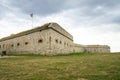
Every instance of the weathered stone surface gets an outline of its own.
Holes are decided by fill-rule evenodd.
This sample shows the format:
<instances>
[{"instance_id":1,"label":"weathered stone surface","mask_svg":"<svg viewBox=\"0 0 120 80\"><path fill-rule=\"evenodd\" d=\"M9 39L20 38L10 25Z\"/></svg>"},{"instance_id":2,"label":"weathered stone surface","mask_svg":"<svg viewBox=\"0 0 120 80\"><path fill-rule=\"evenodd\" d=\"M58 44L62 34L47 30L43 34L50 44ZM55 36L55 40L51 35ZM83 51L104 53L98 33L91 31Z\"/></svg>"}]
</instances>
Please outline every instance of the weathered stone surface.
<instances>
[{"instance_id":1,"label":"weathered stone surface","mask_svg":"<svg viewBox=\"0 0 120 80\"><path fill-rule=\"evenodd\" d=\"M85 47L84 45L85 51L85 52L89 52L88 53L90 52L91 53L110 53L110 47L106 45L86 45Z\"/></svg>"},{"instance_id":2,"label":"weathered stone surface","mask_svg":"<svg viewBox=\"0 0 120 80\"><path fill-rule=\"evenodd\" d=\"M66 31L56 23L48 23L44 25L40 27L39 27L26 31L10 36L0 39L0 51L6 51L8 53L25 54L31 53L32 54L50 55L64 54L68 54L74 52L94 52L92 53L97 52L99 53L104 52L102 53L106 52L108 53L110 52L110 48L109 46L101 45L82 45L73 43L73 36Z\"/></svg>"}]
</instances>

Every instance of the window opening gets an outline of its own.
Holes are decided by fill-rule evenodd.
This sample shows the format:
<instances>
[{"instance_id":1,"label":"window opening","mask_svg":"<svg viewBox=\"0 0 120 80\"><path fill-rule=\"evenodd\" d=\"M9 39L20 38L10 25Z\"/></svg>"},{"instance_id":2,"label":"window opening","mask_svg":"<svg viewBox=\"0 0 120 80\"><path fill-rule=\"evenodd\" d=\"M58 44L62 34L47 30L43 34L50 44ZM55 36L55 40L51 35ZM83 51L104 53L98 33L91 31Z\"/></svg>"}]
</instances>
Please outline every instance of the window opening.
<instances>
[{"instance_id":1,"label":"window opening","mask_svg":"<svg viewBox=\"0 0 120 80\"><path fill-rule=\"evenodd\" d=\"M37 43L42 43L44 41L41 39L37 41L39 42Z\"/></svg>"},{"instance_id":2,"label":"window opening","mask_svg":"<svg viewBox=\"0 0 120 80\"><path fill-rule=\"evenodd\" d=\"M25 42L25 45L28 45L28 42Z\"/></svg>"},{"instance_id":3,"label":"window opening","mask_svg":"<svg viewBox=\"0 0 120 80\"><path fill-rule=\"evenodd\" d=\"M17 46L20 46L20 43L17 43Z\"/></svg>"}]
</instances>

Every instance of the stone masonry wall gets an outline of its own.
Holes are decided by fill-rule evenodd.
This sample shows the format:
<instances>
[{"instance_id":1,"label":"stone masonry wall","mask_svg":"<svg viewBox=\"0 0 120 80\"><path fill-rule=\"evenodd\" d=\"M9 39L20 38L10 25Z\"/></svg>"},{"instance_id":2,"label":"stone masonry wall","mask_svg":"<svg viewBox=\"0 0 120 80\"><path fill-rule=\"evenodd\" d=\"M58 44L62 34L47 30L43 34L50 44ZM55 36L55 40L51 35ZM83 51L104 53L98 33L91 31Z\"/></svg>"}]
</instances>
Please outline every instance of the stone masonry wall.
<instances>
[{"instance_id":1,"label":"stone masonry wall","mask_svg":"<svg viewBox=\"0 0 120 80\"><path fill-rule=\"evenodd\" d=\"M18 37L4 41L0 43L0 45L2 45L1 49L2 47L2 51L3 50L7 51L7 53L18 53L22 54L31 53L35 54L48 55L64 54L66 54L74 52L78 52L78 50L80 47L79 48L75 46L74 45L73 41L63 35L60 34L52 29L46 29L48 30L44 30L37 32L36 32L26 35L19 37Z\"/></svg>"},{"instance_id":2,"label":"stone masonry wall","mask_svg":"<svg viewBox=\"0 0 120 80\"><path fill-rule=\"evenodd\" d=\"M84 52L93 53L110 53L110 47L106 45L86 45L85 47L84 45L84 50L85 48Z\"/></svg>"},{"instance_id":3,"label":"stone masonry wall","mask_svg":"<svg viewBox=\"0 0 120 80\"><path fill-rule=\"evenodd\" d=\"M7 51L7 53L23 53L21 54L26 53L33 53L37 54L39 49L40 52L44 52L48 49L49 49L49 43L48 45L49 41L48 38L49 38L48 34L49 36L49 31L48 30L44 30L42 31L41 31L33 33L19 37L14 38L9 40L4 41L1 43L2 47L2 49ZM40 53L42 54L44 53Z\"/></svg>"},{"instance_id":4,"label":"stone masonry wall","mask_svg":"<svg viewBox=\"0 0 120 80\"><path fill-rule=\"evenodd\" d=\"M73 45L74 45L73 41L63 35L62 35L51 29L50 28L50 32L49 36L51 36L51 42L50 49L48 50L50 50L49 54L57 55L58 54L68 54L74 52L74 51L77 52L77 50L75 50ZM79 48L80 48L80 47L79 46Z\"/></svg>"},{"instance_id":5,"label":"stone masonry wall","mask_svg":"<svg viewBox=\"0 0 120 80\"><path fill-rule=\"evenodd\" d=\"M1 41L0 44L0 51L6 51L9 55L9 53L24 54L34 54L49 55L66 54L78 52L99 53L109 53L110 51L110 47L106 45L82 45L73 43L73 36L67 32L61 27L56 23L49 23L51 24L47 27L49 28L43 26L42 29L43 30L39 30L40 28L38 27L36 31L37 32L35 32L21 36Z\"/></svg>"}]
</instances>

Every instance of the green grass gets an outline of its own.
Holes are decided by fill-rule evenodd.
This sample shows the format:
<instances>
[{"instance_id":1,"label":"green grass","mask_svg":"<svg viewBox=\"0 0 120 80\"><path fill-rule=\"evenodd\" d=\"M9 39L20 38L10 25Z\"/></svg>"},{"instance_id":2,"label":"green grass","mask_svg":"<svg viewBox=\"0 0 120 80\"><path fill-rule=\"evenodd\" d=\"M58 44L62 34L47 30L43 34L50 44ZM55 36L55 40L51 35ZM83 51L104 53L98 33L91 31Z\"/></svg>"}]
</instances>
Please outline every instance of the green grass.
<instances>
[{"instance_id":1,"label":"green grass","mask_svg":"<svg viewBox=\"0 0 120 80\"><path fill-rule=\"evenodd\" d=\"M0 80L120 80L120 54L93 54L81 53L77 53L75 54L66 55L50 56L30 55L13 55L17 57L7 58L0 58Z\"/></svg>"}]
</instances>

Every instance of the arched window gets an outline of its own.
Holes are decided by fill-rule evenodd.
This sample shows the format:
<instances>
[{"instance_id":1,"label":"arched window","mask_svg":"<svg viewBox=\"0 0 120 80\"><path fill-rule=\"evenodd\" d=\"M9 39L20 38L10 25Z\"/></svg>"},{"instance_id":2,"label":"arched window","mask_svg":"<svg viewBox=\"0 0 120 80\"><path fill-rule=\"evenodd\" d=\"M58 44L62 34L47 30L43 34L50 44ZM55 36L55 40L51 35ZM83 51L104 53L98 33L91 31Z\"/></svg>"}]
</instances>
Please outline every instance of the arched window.
<instances>
[{"instance_id":1,"label":"arched window","mask_svg":"<svg viewBox=\"0 0 120 80\"><path fill-rule=\"evenodd\" d=\"M57 42L55 43L58 43L58 39L54 40Z\"/></svg>"},{"instance_id":2,"label":"arched window","mask_svg":"<svg viewBox=\"0 0 120 80\"><path fill-rule=\"evenodd\" d=\"M20 43L17 43L17 46L20 46Z\"/></svg>"}]
</instances>

